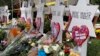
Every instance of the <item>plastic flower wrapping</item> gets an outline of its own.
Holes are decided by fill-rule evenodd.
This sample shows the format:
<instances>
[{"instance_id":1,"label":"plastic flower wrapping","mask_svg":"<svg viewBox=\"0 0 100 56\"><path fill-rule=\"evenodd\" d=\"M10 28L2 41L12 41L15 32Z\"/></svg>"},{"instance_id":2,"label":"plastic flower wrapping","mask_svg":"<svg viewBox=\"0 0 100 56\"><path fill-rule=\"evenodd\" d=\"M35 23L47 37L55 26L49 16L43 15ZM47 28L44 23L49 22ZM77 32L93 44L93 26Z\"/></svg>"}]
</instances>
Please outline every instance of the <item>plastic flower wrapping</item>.
<instances>
[{"instance_id":1,"label":"plastic flower wrapping","mask_svg":"<svg viewBox=\"0 0 100 56\"><path fill-rule=\"evenodd\" d=\"M22 41L26 39L25 37L20 38L22 37L20 36L16 36L18 37L11 41L11 42L7 47L2 53L3 54L0 54L2 56L6 56L10 54L9 52L13 51L15 47L19 45ZM23 35L23 34L22 33L22 35Z\"/></svg>"},{"instance_id":2,"label":"plastic flower wrapping","mask_svg":"<svg viewBox=\"0 0 100 56\"><path fill-rule=\"evenodd\" d=\"M37 46L37 42L41 36L42 35L38 36L34 35L30 35L24 31L23 30L21 34L20 34L15 38L11 41L11 42L6 48L0 55L1 56L5 56L16 55L14 54L19 55L21 52L25 52L24 55L26 52L26 56L27 54L31 48Z\"/></svg>"}]
</instances>

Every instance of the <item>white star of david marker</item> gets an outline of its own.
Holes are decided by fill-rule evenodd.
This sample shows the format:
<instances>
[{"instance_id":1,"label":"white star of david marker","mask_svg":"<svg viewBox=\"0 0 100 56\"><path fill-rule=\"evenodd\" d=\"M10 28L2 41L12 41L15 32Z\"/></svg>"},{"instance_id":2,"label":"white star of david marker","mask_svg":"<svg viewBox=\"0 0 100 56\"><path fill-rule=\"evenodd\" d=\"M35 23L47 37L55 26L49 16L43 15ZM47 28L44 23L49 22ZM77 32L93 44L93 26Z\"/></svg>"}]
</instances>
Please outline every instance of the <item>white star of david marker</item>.
<instances>
[{"instance_id":1,"label":"white star of david marker","mask_svg":"<svg viewBox=\"0 0 100 56\"><path fill-rule=\"evenodd\" d=\"M72 17L72 21L71 22L68 30L71 31L72 31L72 27L74 26L78 26L85 25L88 27L89 31L89 36L96 37L94 28L92 22L94 16L96 11L97 11L98 6L96 5L87 5L87 2L84 0L79 0L78 4L75 6L69 6Z\"/></svg>"},{"instance_id":2,"label":"white star of david marker","mask_svg":"<svg viewBox=\"0 0 100 56\"><path fill-rule=\"evenodd\" d=\"M40 30L39 30L42 34L43 32L44 20L43 13L44 7L44 3L39 3L37 6L37 16L35 17L40 17L41 19L41 23Z\"/></svg>"},{"instance_id":3,"label":"white star of david marker","mask_svg":"<svg viewBox=\"0 0 100 56\"><path fill-rule=\"evenodd\" d=\"M63 20L63 15L65 6L61 5L60 4L61 1L60 0L56 0L56 5L51 7L52 16L51 25L53 21L54 22L55 22L60 24L60 32L57 38L57 41L59 41L59 43L62 43L62 30L64 29Z\"/></svg>"}]
</instances>

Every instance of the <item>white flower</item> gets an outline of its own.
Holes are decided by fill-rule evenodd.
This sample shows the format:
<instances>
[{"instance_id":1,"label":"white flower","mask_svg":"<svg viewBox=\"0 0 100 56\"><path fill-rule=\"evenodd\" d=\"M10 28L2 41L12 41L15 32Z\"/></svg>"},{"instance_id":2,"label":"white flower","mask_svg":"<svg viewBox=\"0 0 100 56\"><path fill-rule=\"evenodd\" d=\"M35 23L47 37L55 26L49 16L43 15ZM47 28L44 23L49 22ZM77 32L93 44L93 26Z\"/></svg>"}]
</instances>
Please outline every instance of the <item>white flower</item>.
<instances>
[{"instance_id":1,"label":"white flower","mask_svg":"<svg viewBox=\"0 0 100 56\"><path fill-rule=\"evenodd\" d=\"M52 47L54 51L58 51L60 46L57 44L53 45Z\"/></svg>"},{"instance_id":2,"label":"white flower","mask_svg":"<svg viewBox=\"0 0 100 56\"><path fill-rule=\"evenodd\" d=\"M49 48L49 46L48 45L44 45L43 48L46 53L50 53Z\"/></svg>"},{"instance_id":3,"label":"white flower","mask_svg":"<svg viewBox=\"0 0 100 56\"><path fill-rule=\"evenodd\" d=\"M61 56L64 56L64 51L62 51L58 54Z\"/></svg>"},{"instance_id":4,"label":"white flower","mask_svg":"<svg viewBox=\"0 0 100 56\"><path fill-rule=\"evenodd\" d=\"M34 47L35 45L34 41L31 45L32 46Z\"/></svg>"}]
</instances>

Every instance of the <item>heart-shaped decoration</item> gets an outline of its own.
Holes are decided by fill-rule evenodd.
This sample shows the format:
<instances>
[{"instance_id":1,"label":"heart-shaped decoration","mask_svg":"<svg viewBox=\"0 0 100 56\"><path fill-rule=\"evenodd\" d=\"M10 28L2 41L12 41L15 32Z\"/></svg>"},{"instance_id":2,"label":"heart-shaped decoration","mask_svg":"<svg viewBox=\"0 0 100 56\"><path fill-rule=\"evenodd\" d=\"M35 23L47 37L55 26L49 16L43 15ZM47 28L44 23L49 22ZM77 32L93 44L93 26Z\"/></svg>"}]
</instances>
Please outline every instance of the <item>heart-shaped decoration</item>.
<instances>
[{"instance_id":1,"label":"heart-shaped decoration","mask_svg":"<svg viewBox=\"0 0 100 56\"><path fill-rule=\"evenodd\" d=\"M60 31L60 25L57 21L57 24L56 22L52 22L52 34L55 40L56 39L57 39L58 36Z\"/></svg>"},{"instance_id":2,"label":"heart-shaped decoration","mask_svg":"<svg viewBox=\"0 0 100 56\"><path fill-rule=\"evenodd\" d=\"M37 28L38 32L41 26L41 18L39 17L38 16L35 20L36 26L36 30Z\"/></svg>"},{"instance_id":3,"label":"heart-shaped decoration","mask_svg":"<svg viewBox=\"0 0 100 56\"><path fill-rule=\"evenodd\" d=\"M72 36L77 45L80 46L83 44L88 37L89 35L89 29L84 25L80 26L82 27L74 26L72 29Z\"/></svg>"}]
</instances>

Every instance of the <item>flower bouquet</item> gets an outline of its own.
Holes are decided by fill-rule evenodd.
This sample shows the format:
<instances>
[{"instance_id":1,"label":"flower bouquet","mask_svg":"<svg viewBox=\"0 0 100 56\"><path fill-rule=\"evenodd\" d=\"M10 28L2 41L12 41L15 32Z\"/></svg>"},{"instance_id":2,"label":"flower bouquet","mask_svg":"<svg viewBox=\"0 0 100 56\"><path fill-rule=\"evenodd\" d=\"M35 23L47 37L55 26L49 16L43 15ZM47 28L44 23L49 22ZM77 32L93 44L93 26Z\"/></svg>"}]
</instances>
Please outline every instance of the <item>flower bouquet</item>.
<instances>
[{"instance_id":1,"label":"flower bouquet","mask_svg":"<svg viewBox=\"0 0 100 56\"><path fill-rule=\"evenodd\" d=\"M24 40L28 38L22 37L21 39L21 35L22 36L24 32L22 34L17 36L14 40L11 41L11 45L10 43L5 50L0 54L0 56L5 56L9 55L12 50L17 46Z\"/></svg>"},{"instance_id":2,"label":"flower bouquet","mask_svg":"<svg viewBox=\"0 0 100 56\"><path fill-rule=\"evenodd\" d=\"M6 36L7 36L6 32L2 29L0 29L0 51L3 51L5 49L6 45Z\"/></svg>"},{"instance_id":3,"label":"flower bouquet","mask_svg":"<svg viewBox=\"0 0 100 56\"><path fill-rule=\"evenodd\" d=\"M37 46L37 42L42 36L42 35L38 33L39 34L34 34L34 35L27 33L24 31L23 30L21 34L20 34L15 38L14 38L4 51L0 54L0 56L16 56L14 55L19 56L19 55L23 56L23 54L26 54L24 56L27 56L28 53L30 49L31 49L36 46Z\"/></svg>"}]
</instances>

